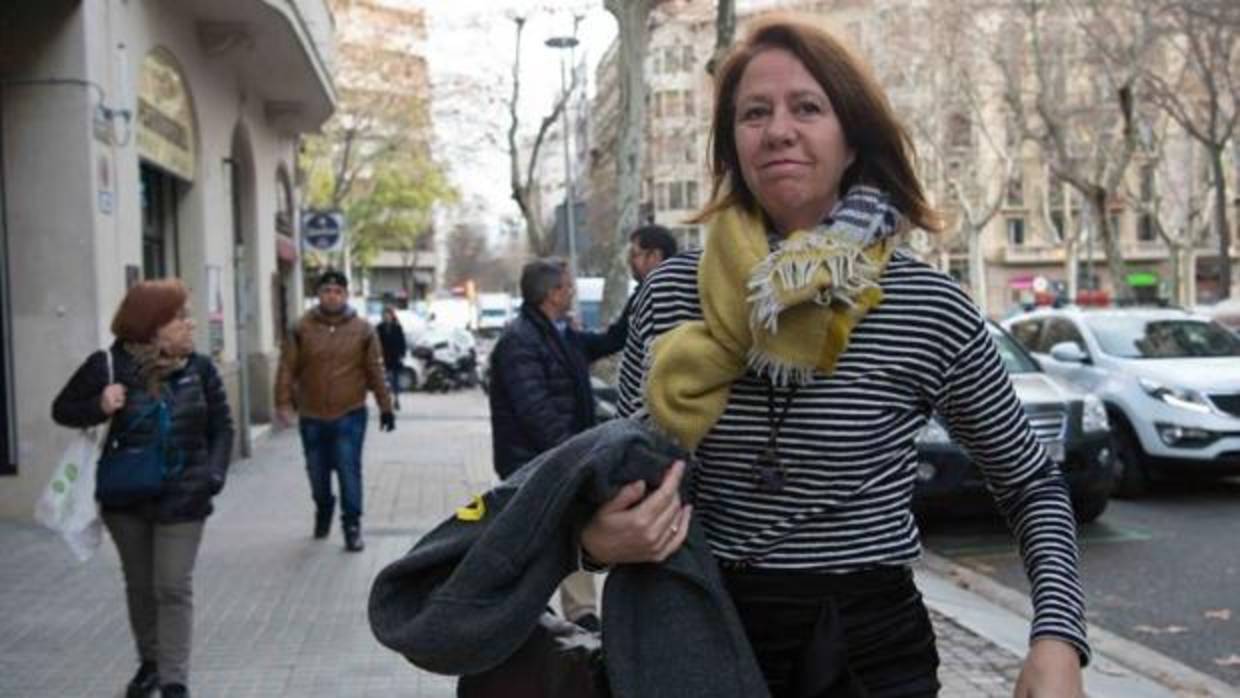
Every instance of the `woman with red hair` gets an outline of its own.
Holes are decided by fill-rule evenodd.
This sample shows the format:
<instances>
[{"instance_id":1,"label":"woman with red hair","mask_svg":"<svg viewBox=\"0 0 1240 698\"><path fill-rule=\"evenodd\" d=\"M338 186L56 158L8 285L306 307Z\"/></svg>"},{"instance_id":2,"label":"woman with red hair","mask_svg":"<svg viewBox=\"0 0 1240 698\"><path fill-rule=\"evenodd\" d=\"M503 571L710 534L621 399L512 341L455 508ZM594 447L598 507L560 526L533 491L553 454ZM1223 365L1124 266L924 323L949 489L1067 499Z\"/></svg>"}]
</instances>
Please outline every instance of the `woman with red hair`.
<instances>
[{"instance_id":1,"label":"woman with red hair","mask_svg":"<svg viewBox=\"0 0 1240 698\"><path fill-rule=\"evenodd\" d=\"M193 617L192 573L206 517L212 512L212 498L222 490L230 460L234 433L223 384L210 358L194 352L188 293L180 279L144 281L129 289L111 323L116 340L108 350L93 353L77 370L52 404L54 421L78 429L111 421L103 460L119 452L162 452L163 477L156 493L122 501L100 495L103 520L116 545L122 563L130 622L140 661L139 669L127 687L126 698L148 697L158 687L163 698L188 696L188 675Z\"/></svg>"}]
</instances>

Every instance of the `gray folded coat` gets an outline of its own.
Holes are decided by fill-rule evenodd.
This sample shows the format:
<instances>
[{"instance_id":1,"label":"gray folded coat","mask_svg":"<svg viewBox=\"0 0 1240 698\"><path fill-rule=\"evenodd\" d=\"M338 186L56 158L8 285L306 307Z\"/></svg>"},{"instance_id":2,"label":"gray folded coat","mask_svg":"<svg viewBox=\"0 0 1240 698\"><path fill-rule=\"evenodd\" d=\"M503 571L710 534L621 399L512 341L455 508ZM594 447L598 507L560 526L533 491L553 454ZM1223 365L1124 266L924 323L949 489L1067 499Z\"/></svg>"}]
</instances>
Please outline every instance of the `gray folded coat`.
<instances>
[{"instance_id":1,"label":"gray folded coat","mask_svg":"<svg viewBox=\"0 0 1240 698\"><path fill-rule=\"evenodd\" d=\"M537 458L481 497L486 511L480 518L455 516L440 524L376 577L369 600L369 619L376 639L425 670L448 675L474 674L496 667L526 642L560 581L577 567L580 532L596 508L629 482L644 479L652 492L673 459L685 457L678 449L636 421L614 420L580 434ZM662 564L618 565L610 572L603 596L603 647L609 684L615 698L766 697L768 690L699 524L692 524L685 544Z\"/></svg>"}]
</instances>

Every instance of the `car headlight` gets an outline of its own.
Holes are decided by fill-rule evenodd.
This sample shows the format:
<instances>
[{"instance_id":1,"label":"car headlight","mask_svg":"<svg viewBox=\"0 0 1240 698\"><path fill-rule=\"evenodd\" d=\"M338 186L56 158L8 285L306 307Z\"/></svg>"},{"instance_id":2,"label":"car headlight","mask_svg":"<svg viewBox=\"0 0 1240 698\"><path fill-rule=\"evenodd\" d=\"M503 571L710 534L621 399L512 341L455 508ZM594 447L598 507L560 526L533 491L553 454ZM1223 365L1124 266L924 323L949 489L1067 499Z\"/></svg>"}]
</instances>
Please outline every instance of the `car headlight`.
<instances>
[{"instance_id":1,"label":"car headlight","mask_svg":"<svg viewBox=\"0 0 1240 698\"><path fill-rule=\"evenodd\" d=\"M1109 422L1105 406L1097 396L1090 394L1084 396L1082 418L1082 430L1086 432L1109 431Z\"/></svg>"},{"instance_id":2,"label":"car headlight","mask_svg":"<svg viewBox=\"0 0 1240 698\"><path fill-rule=\"evenodd\" d=\"M934 419L930 419L925 426L921 429L916 438L917 442L925 444L943 444L951 442L951 436L938 420Z\"/></svg>"},{"instance_id":3,"label":"car headlight","mask_svg":"<svg viewBox=\"0 0 1240 698\"><path fill-rule=\"evenodd\" d=\"M1142 389L1152 397L1172 406L1200 413L1208 413L1212 411L1210 405L1201 394L1193 390L1167 386L1150 379L1141 377L1138 381Z\"/></svg>"}]
</instances>

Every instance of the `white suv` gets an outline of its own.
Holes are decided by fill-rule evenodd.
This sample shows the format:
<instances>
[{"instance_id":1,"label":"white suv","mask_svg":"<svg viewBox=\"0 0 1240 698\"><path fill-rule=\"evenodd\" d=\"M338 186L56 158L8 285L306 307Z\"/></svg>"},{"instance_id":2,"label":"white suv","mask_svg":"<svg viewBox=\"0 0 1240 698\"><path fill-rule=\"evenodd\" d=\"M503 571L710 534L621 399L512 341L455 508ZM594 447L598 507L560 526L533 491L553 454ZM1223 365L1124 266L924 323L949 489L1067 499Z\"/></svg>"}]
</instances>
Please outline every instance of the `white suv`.
<instances>
[{"instance_id":1,"label":"white suv","mask_svg":"<svg viewBox=\"0 0 1240 698\"><path fill-rule=\"evenodd\" d=\"M1207 318L1176 309L1147 308L1083 309L1071 307L1039 310L1005 320L1002 325L1039 360L1045 371L1103 399L1110 414L1119 468L1117 495L1134 496L1145 493L1154 474L1200 474L1221 476L1240 473L1240 339Z\"/></svg>"}]
</instances>

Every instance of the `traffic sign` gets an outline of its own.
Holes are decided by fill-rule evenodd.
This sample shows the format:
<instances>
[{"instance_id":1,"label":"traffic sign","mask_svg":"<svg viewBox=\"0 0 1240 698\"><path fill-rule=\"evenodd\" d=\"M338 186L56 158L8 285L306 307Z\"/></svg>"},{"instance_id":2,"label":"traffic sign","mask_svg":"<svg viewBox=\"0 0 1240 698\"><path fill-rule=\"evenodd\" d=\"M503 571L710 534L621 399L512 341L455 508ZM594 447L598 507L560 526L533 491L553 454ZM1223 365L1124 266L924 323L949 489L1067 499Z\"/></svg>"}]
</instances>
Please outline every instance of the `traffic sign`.
<instances>
[{"instance_id":1,"label":"traffic sign","mask_svg":"<svg viewBox=\"0 0 1240 698\"><path fill-rule=\"evenodd\" d=\"M302 221L302 234L303 244L312 249L324 252L331 252L340 249L345 227L345 221L343 213L336 211L322 211L308 210L303 212Z\"/></svg>"}]
</instances>

